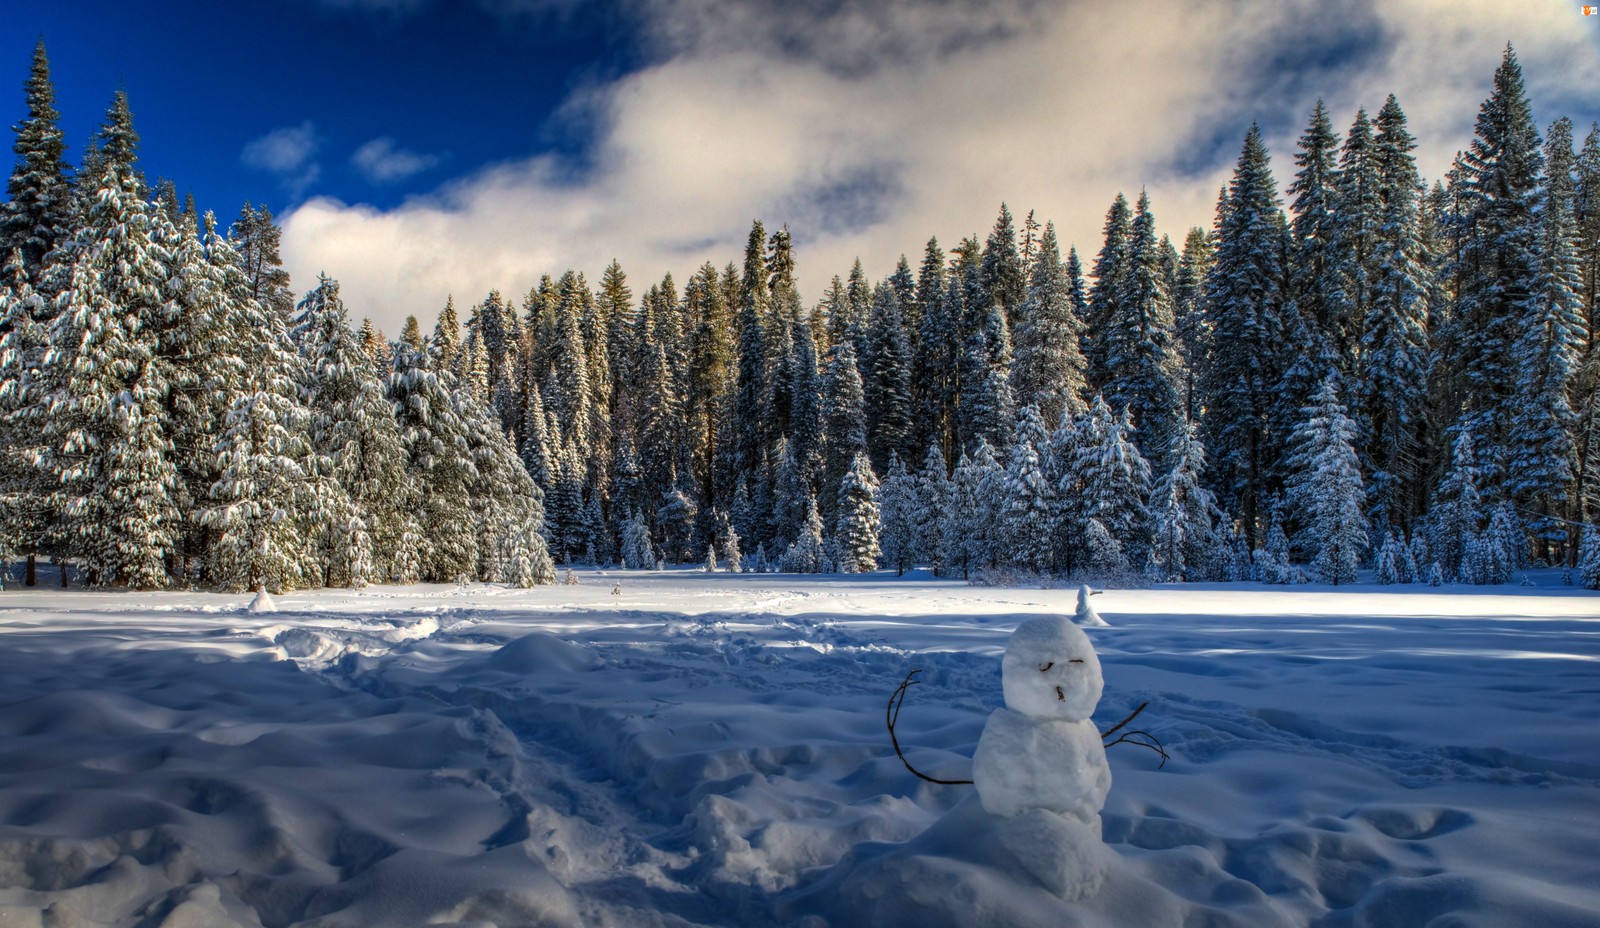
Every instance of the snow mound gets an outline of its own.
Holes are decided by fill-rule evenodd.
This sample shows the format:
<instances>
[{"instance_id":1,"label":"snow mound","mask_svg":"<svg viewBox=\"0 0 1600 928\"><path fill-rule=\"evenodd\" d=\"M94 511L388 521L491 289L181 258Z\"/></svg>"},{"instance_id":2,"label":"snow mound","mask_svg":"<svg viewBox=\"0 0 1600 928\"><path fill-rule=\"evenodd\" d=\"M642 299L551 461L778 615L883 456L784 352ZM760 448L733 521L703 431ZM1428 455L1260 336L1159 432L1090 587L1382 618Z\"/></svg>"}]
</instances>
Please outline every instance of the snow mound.
<instances>
[{"instance_id":1,"label":"snow mound","mask_svg":"<svg viewBox=\"0 0 1600 928\"><path fill-rule=\"evenodd\" d=\"M246 611L253 614L276 612L276 606L274 601L264 588L259 590L247 606Z\"/></svg>"},{"instance_id":2,"label":"snow mound","mask_svg":"<svg viewBox=\"0 0 1600 928\"><path fill-rule=\"evenodd\" d=\"M529 675L547 672L580 672L594 669L600 665L598 657L590 650L545 633L532 633L507 643L484 661L485 669L516 675Z\"/></svg>"}]
</instances>

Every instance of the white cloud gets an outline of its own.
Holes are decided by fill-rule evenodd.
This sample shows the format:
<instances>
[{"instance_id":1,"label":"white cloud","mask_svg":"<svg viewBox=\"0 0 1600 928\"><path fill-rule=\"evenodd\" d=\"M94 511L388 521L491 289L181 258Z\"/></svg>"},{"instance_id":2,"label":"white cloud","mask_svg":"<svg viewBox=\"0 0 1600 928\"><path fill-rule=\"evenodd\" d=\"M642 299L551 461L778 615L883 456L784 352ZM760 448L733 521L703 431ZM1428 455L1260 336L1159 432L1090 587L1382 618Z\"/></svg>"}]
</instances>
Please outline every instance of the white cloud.
<instances>
[{"instance_id":1,"label":"white cloud","mask_svg":"<svg viewBox=\"0 0 1600 928\"><path fill-rule=\"evenodd\" d=\"M389 137L381 137L369 141L358 148L353 155L351 161L369 181L375 184L385 184L404 180L429 169L440 163L441 158L437 155L416 153L400 147Z\"/></svg>"},{"instance_id":2,"label":"white cloud","mask_svg":"<svg viewBox=\"0 0 1600 928\"><path fill-rule=\"evenodd\" d=\"M241 153L241 162L247 166L277 175L292 199L300 196L320 177L320 165L313 159L320 142L313 123L307 121L298 126L278 128L246 144Z\"/></svg>"},{"instance_id":3,"label":"white cloud","mask_svg":"<svg viewBox=\"0 0 1600 928\"><path fill-rule=\"evenodd\" d=\"M300 281L324 269L341 280L352 308L394 333L407 312L430 320L449 295L475 302L493 288L521 295L544 274L575 267L593 278L615 256L640 290L669 270L681 277L704 261L737 260L753 217L795 232L802 291L811 300L859 254L871 276L887 274L902 251L915 263L930 234L949 248L966 234L987 232L1002 199L1020 216L1033 209L1091 262L1106 209L1117 192L1148 187L1161 228L1180 242L1187 226L1206 224L1251 120L1266 128L1280 187L1288 184L1296 139L1317 97L1325 98L1342 132L1359 104L1374 112L1393 91L1410 118L1424 172L1437 178L1464 144L1507 39L1514 40L1543 122L1600 74L1600 54L1565 5L1400 0L1382 4L1256 3L1249 0L970 4L953 0L802 0L780 5L753 0L621 0L635 13L658 60L646 69L575 92L567 108L593 135L582 169L545 155L486 169L388 211L316 198L285 216L284 258Z\"/></svg>"}]
</instances>

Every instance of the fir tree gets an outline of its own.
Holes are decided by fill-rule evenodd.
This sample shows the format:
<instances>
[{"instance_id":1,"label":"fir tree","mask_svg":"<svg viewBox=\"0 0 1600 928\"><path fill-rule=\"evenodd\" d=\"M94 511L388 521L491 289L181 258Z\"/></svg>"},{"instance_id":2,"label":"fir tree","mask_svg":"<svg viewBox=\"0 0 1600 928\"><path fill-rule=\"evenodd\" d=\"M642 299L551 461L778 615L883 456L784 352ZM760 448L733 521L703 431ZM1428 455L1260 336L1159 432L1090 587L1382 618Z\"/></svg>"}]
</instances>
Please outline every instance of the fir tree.
<instances>
[{"instance_id":1,"label":"fir tree","mask_svg":"<svg viewBox=\"0 0 1600 928\"><path fill-rule=\"evenodd\" d=\"M919 505L916 475L909 473L896 455L891 455L888 469L879 489L878 500L880 519L880 542L884 564L895 569L897 576L913 565L919 549Z\"/></svg>"},{"instance_id":2,"label":"fir tree","mask_svg":"<svg viewBox=\"0 0 1600 928\"><path fill-rule=\"evenodd\" d=\"M1172 303L1160 266L1160 257L1148 195L1141 192L1127 245L1123 273L1123 291L1096 340L1103 368L1102 393L1113 408L1126 408L1140 428L1139 444L1145 457L1162 471L1167 469L1170 450L1182 429L1179 362L1174 346Z\"/></svg>"},{"instance_id":3,"label":"fir tree","mask_svg":"<svg viewBox=\"0 0 1600 928\"><path fill-rule=\"evenodd\" d=\"M9 201L0 208L0 262L17 252L22 276L31 286L39 287L45 256L66 240L73 224L74 196L71 171L64 159L65 145L54 105L54 90L43 40L35 46L30 74L25 84L28 117L13 128L17 135L14 150L18 159L8 182Z\"/></svg>"},{"instance_id":4,"label":"fir tree","mask_svg":"<svg viewBox=\"0 0 1600 928\"><path fill-rule=\"evenodd\" d=\"M1526 411L1518 360L1518 343L1549 314L1541 307L1540 208L1540 175L1544 160L1517 58L1509 45L1494 78L1494 91L1480 109L1472 145L1458 160L1456 184L1459 251L1450 270L1456 284L1454 368L1462 402L1461 425L1470 430L1481 445L1485 486L1499 493L1507 481L1506 452L1515 420Z\"/></svg>"},{"instance_id":5,"label":"fir tree","mask_svg":"<svg viewBox=\"0 0 1600 928\"><path fill-rule=\"evenodd\" d=\"M1219 541L1215 534L1215 524L1219 515L1212 494L1203 486L1201 479L1205 465L1205 453L1192 425L1187 428L1174 449L1173 466L1152 491L1150 506L1155 524L1151 561L1156 577L1170 581L1216 579Z\"/></svg>"},{"instance_id":6,"label":"fir tree","mask_svg":"<svg viewBox=\"0 0 1600 928\"><path fill-rule=\"evenodd\" d=\"M864 405L868 451L875 469L886 468L890 456L907 453L912 439L911 344L905 326L898 294L891 284L883 282L875 290L870 320L866 334L867 354L864 358Z\"/></svg>"},{"instance_id":7,"label":"fir tree","mask_svg":"<svg viewBox=\"0 0 1600 928\"><path fill-rule=\"evenodd\" d=\"M943 576L949 543L944 534L952 503L952 488L946 461L937 442L930 442L922 467L916 474L913 550L909 557L912 562L926 562L932 567L936 576Z\"/></svg>"},{"instance_id":8,"label":"fir tree","mask_svg":"<svg viewBox=\"0 0 1600 928\"><path fill-rule=\"evenodd\" d=\"M395 408L401 442L407 453L407 481L414 494L407 499L407 509L413 513L426 544L420 577L427 582L454 582L475 576L479 559L477 532L472 511L470 487L478 475L452 393L453 377L447 372L435 370L429 352L412 348L403 340L396 345L394 367L386 383L387 396Z\"/></svg>"},{"instance_id":9,"label":"fir tree","mask_svg":"<svg viewBox=\"0 0 1600 928\"><path fill-rule=\"evenodd\" d=\"M878 482L866 454L858 453L853 459L851 467L839 485L834 543L838 553L836 567L842 573L861 573L875 571L880 553L879 534L881 522L877 498Z\"/></svg>"},{"instance_id":10,"label":"fir tree","mask_svg":"<svg viewBox=\"0 0 1600 928\"><path fill-rule=\"evenodd\" d=\"M1573 213L1573 157L1570 121L1562 119L1552 126L1546 146L1546 181L1539 247L1540 270L1528 308L1533 311L1518 318L1518 332L1512 355L1518 380L1515 415L1509 416L1507 494L1532 518L1527 528L1546 553L1567 542L1567 532L1560 514L1567 509L1568 491L1575 477L1572 466L1574 413L1568 401L1577 375L1585 334L1581 308L1578 235Z\"/></svg>"},{"instance_id":11,"label":"fir tree","mask_svg":"<svg viewBox=\"0 0 1600 928\"><path fill-rule=\"evenodd\" d=\"M1366 551L1368 524L1364 513L1365 493L1354 446L1355 429L1338 397L1334 378L1330 376L1305 412L1305 419L1292 438L1290 503L1306 522L1301 544L1312 552L1311 566L1325 581L1335 584L1354 582L1357 564Z\"/></svg>"},{"instance_id":12,"label":"fir tree","mask_svg":"<svg viewBox=\"0 0 1600 928\"><path fill-rule=\"evenodd\" d=\"M1040 572L1047 570L1054 556L1053 523L1057 506L1054 487L1050 485L1042 458L1050 439L1036 408L1028 406L1019 414L1006 468L1004 494L999 518L1001 522L1000 536L1006 560L1026 570Z\"/></svg>"},{"instance_id":13,"label":"fir tree","mask_svg":"<svg viewBox=\"0 0 1600 928\"><path fill-rule=\"evenodd\" d=\"M1364 458L1371 476L1369 488L1370 510L1380 526L1408 529L1419 475L1415 468L1426 398L1428 354L1428 294L1431 282L1420 231L1419 180L1411 152L1415 146L1395 97L1391 95L1378 115L1373 157L1382 213L1374 236L1370 298L1362 329L1358 366L1358 432L1363 436Z\"/></svg>"},{"instance_id":14,"label":"fir tree","mask_svg":"<svg viewBox=\"0 0 1600 928\"><path fill-rule=\"evenodd\" d=\"M1106 379L1106 346L1104 339L1127 293L1127 280L1130 264L1130 242L1132 217L1125 197L1119 193L1108 211L1104 226L1103 245L1097 257L1093 271L1095 282L1088 304L1084 340L1084 352L1088 366L1088 381L1091 388L1097 389Z\"/></svg>"},{"instance_id":15,"label":"fir tree","mask_svg":"<svg viewBox=\"0 0 1600 928\"><path fill-rule=\"evenodd\" d=\"M1281 374L1288 368L1282 295L1281 233L1283 221L1268 159L1258 126L1251 127L1218 217L1216 257L1206 281L1212 349L1203 378L1207 401L1206 442L1223 506L1242 518L1247 538L1256 538L1262 501L1270 491L1282 437L1269 420Z\"/></svg>"},{"instance_id":16,"label":"fir tree","mask_svg":"<svg viewBox=\"0 0 1600 928\"><path fill-rule=\"evenodd\" d=\"M1073 305L1074 294L1070 266L1062 264L1054 224L1046 224L1032 262L1027 294L1015 330L1015 364L1012 377L1016 402L1025 407L1035 406L1043 422L1056 422L1064 415L1075 415L1082 411L1085 382L1085 362L1079 348L1080 324ZM1070 258L1076 263L1075 251Z\"/></svg>"},{"instance_id":17,"label":"fir tree","mask_svg":"<svg viewBox=\"0 0 1600 928\"><path fill-rule=\"evenodd\" d=\"M807 507L807 518L799 538L788 546L780 561L780 569L785 572L802 573L823 573L832 572L833 566L826 555L822 534L822 521L814 499L809 499ZM762 550L758 549L758 563L765 560Z\"/></svg>"}]
</instances>

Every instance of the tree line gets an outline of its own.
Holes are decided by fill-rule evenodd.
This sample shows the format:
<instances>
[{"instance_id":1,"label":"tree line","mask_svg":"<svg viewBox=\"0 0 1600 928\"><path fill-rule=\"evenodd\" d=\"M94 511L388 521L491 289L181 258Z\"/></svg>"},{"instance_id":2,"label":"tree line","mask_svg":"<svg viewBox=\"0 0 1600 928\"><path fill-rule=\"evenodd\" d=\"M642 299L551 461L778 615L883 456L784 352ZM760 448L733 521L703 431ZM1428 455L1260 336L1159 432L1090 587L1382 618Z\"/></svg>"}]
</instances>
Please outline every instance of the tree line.
<instances>
[{"instance_id":1,"label":"tree line","mask_svg":"<svg viewBox=\"0 0 1600 928\"><path fill-rule=\"evenodd\" d=\"M75 559L96 583L310 584L412 579L549 579L555 563L701 563L802 571L931 567L943 575L995 574L1347 582L1369 565L1380 580L1503 582L1526 565L1569 564L1600 585L1600 359L1594 331L1600 248L1600 128L1576 149L1570 119L1538 132L1515 55L1508 46L1468 147L1431 186L1419 175L1404 114L1394 96L1339 135L1319 102L1296 146L1293 178L1281 194L1259 128L1251 127L1210 229L1189 229L1180 248L1159 231L1148 195L1112 202L1091 268L1045 224L1001 208L993 229L944 249L936 238L877 282L857 263L807 306L795 285L796 251L788 232L753 224L742 261L662 278L637 295L615 261L593 286L576 270L544 277L518 301L494 292L461 314L449 300L429 333L413 316L392 342L366 319L353 331L328 278L295 306L279 263L271 214L248 206L226 236L166 184L148 192L134 165L132 123L121 95L75 178L62 161L42 46L36 55L6 211L3 372L5 538L14 551Z\"/></svg>"}]
</instances>

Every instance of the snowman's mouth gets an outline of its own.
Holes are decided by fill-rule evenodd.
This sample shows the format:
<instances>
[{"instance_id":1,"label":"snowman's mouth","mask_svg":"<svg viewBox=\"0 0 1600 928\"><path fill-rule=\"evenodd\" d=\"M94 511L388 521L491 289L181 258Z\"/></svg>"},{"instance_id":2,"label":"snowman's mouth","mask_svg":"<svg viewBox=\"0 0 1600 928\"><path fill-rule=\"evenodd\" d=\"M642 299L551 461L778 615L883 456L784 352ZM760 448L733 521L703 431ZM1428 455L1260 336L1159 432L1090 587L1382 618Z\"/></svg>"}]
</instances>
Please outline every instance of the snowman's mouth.
<instances>
[{"instance_id":1,"label":"snowman's mouth","mask_svg":"<svg viewBox=\"0 0 1600 928\"><path fill-rule=\"evenodd\" d=\"M1056 686L1055 689L1058 697L1058 701L1065 701L1064 694L1060 686Z\"/></svg>"}]
</instances>

